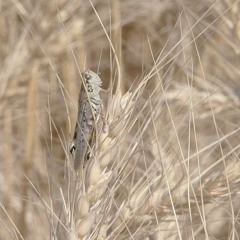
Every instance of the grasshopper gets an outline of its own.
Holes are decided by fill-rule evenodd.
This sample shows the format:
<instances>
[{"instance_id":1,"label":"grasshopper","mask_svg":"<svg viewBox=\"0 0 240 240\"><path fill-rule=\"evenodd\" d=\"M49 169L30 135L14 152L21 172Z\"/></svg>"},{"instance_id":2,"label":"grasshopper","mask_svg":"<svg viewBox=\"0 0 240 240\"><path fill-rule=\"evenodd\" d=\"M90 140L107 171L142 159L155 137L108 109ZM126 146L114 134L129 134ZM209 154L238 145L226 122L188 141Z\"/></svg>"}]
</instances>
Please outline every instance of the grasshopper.
<instances>
[{"instance_id":1,"label":"grasshopper","mask_svg":"<svg viewBox=\"0 0 240 240\"><path fill-rule=\"evenodd\" d=\"M73 154L74 152L74 169L77 171L81 165L85 167L86 162L91 158L92 154L96 148L97 143L101 130L103 126L103 115L102 100L99 93L102 82L99 76L95 73L89 70L82 72L83 83L80 91L78 103L78 115L74 134L72 144L70 148L70 153Z\"/></svg>"}]
</instances>

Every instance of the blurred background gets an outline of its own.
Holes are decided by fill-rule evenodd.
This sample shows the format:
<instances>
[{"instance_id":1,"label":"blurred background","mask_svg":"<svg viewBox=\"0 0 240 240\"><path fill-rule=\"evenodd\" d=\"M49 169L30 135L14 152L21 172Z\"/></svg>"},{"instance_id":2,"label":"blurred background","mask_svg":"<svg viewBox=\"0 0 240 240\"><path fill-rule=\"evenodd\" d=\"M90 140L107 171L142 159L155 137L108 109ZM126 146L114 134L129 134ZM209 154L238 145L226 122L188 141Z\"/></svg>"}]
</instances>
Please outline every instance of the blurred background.
<instances>
[{"instance_id":1,"label":"blurred background","mask_svg":"<svg viewBox=\"0 0 240 240\"><path fill-rule=\"evenodd\" d=\"M142 94L136 99L139 109L147 102L148 108L138 120L139 125L135 124L135 132L144 120L144 114L155 104L160 104L152 113L158 117L147 116L155 121L154 128L148 125L149 130L145 134L145 162L158 161L159 144L162 158L168 164L169 178L168 187L164 185L166 196L158 199L157 206L161 208L157 213L160 224L151 219L151 230L144 224L148 216L154 213L153 209L136 223L134 231L142 233L137 237L127 235L114 237L110 239L147 239L140 236L150 237L148 239L239 239L240 230L239 221L239 130L240 114L239 109L240 83L239 79L240 47L240 2L232 0L181 0L147 0L100 1L76 0L37 1L31 0L0 1L0 187L0 239L45 239L50 236L51 221L46 221L46 210L40 205L43 200L48 202L54 212L59 209L58 200L59 189L64 182L64 170L66 155L73 133L76 119L78 94L81 85L80 72L87 68L100 73L104 89L115 83L121 72L120 87L122 94L134 92L147 77L147 83ZM189 194L190 182L197 184L192 187L199 193ZM135 164L145 172L145 165L140 161ZM181 216L178 221L168 219L177 215ZM130 133L125 143L133 141ZM158 144L154 134L159 137ZM172 196L168 191L172 187ZM117 67L116 58L120 61Z\"/></svg>"}]
</instances>

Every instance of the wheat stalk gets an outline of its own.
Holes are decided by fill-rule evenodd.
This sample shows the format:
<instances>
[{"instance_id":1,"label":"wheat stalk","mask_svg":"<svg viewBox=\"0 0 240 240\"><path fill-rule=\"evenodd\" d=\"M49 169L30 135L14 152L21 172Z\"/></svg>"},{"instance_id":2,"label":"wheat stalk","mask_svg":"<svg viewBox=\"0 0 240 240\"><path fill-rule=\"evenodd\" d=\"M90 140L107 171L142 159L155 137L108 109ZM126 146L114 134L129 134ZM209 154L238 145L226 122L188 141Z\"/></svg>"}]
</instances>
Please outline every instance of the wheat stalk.
<instances>
[{"instance_id":1,"label":"wheat stalk","mask_svg":"<svg viewBox=\"0 0 240 240\"><path fill-rule=\"evenodd\" d=\"M108 4L100 1L69 1L65 0L32 2L25 0L2 1L0 9L0 57L1 61L0 74L0 160L1 201L0 208L0 239L154 239L239 239L239 234L239 131L239 1L143 1L115 1ZM72 169L72 160L68 151L77 113L77 96L80 85L80 73L85 67L101 73L104 89L109 89L103 96L108 129L102 136L93 159L86 168L83 182Z\"/></svg>"}]
</instances>

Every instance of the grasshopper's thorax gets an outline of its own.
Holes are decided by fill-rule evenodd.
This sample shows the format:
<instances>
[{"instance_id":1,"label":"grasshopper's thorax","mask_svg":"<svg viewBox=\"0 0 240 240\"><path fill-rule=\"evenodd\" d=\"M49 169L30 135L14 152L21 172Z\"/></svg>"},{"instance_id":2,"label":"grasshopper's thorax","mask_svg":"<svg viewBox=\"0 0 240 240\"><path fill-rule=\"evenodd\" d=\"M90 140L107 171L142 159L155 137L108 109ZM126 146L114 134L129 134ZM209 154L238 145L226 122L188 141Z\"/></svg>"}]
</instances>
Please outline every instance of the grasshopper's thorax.
<instances>
[{"instance_id":1,"label":"grasshopper's thorax","mask_svg":"<svg viewBox=\"0 0 240 240\"><path fill-rule=\"evenodd\" d=\"M93 109L94 110L98 112L99 109L102 101L100 95L99 96L100 89L102 82L99 76L95 73L89 70L82 72L82 77L84 81L84 85L86 86L82 86L82 90L81 97L80 101L89 100L91 105Z\"/></svg>"}]
</instances>

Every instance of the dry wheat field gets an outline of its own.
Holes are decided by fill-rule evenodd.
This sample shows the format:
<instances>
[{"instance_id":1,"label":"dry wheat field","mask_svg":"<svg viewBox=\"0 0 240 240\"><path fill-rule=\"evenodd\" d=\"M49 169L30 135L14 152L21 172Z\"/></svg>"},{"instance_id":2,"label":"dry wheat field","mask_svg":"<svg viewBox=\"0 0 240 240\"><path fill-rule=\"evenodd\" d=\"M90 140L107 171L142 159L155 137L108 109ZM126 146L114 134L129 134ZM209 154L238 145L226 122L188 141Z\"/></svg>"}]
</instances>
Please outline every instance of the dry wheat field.
<instances>
[{"instance_id":1,"label":"dry wheat field","mask_svg":"<svg viewBox=\"0 0 240 240\"><path fill-rule=\"evenodd\" d=\"M190 240L240 239L240 59L240 0L111 0L107 1L93 0L1 0L0 5L0 207L0 240L31 240L53 239L58 240L96 239L113 240ZM77 117L79 90L82 84L81 72L88 68L98 73L103 81L101 95L103 102L106 129L102 134L91 159L80 175L73 169L73 158L69 152Z\"/></svg>"}]
</instances>

